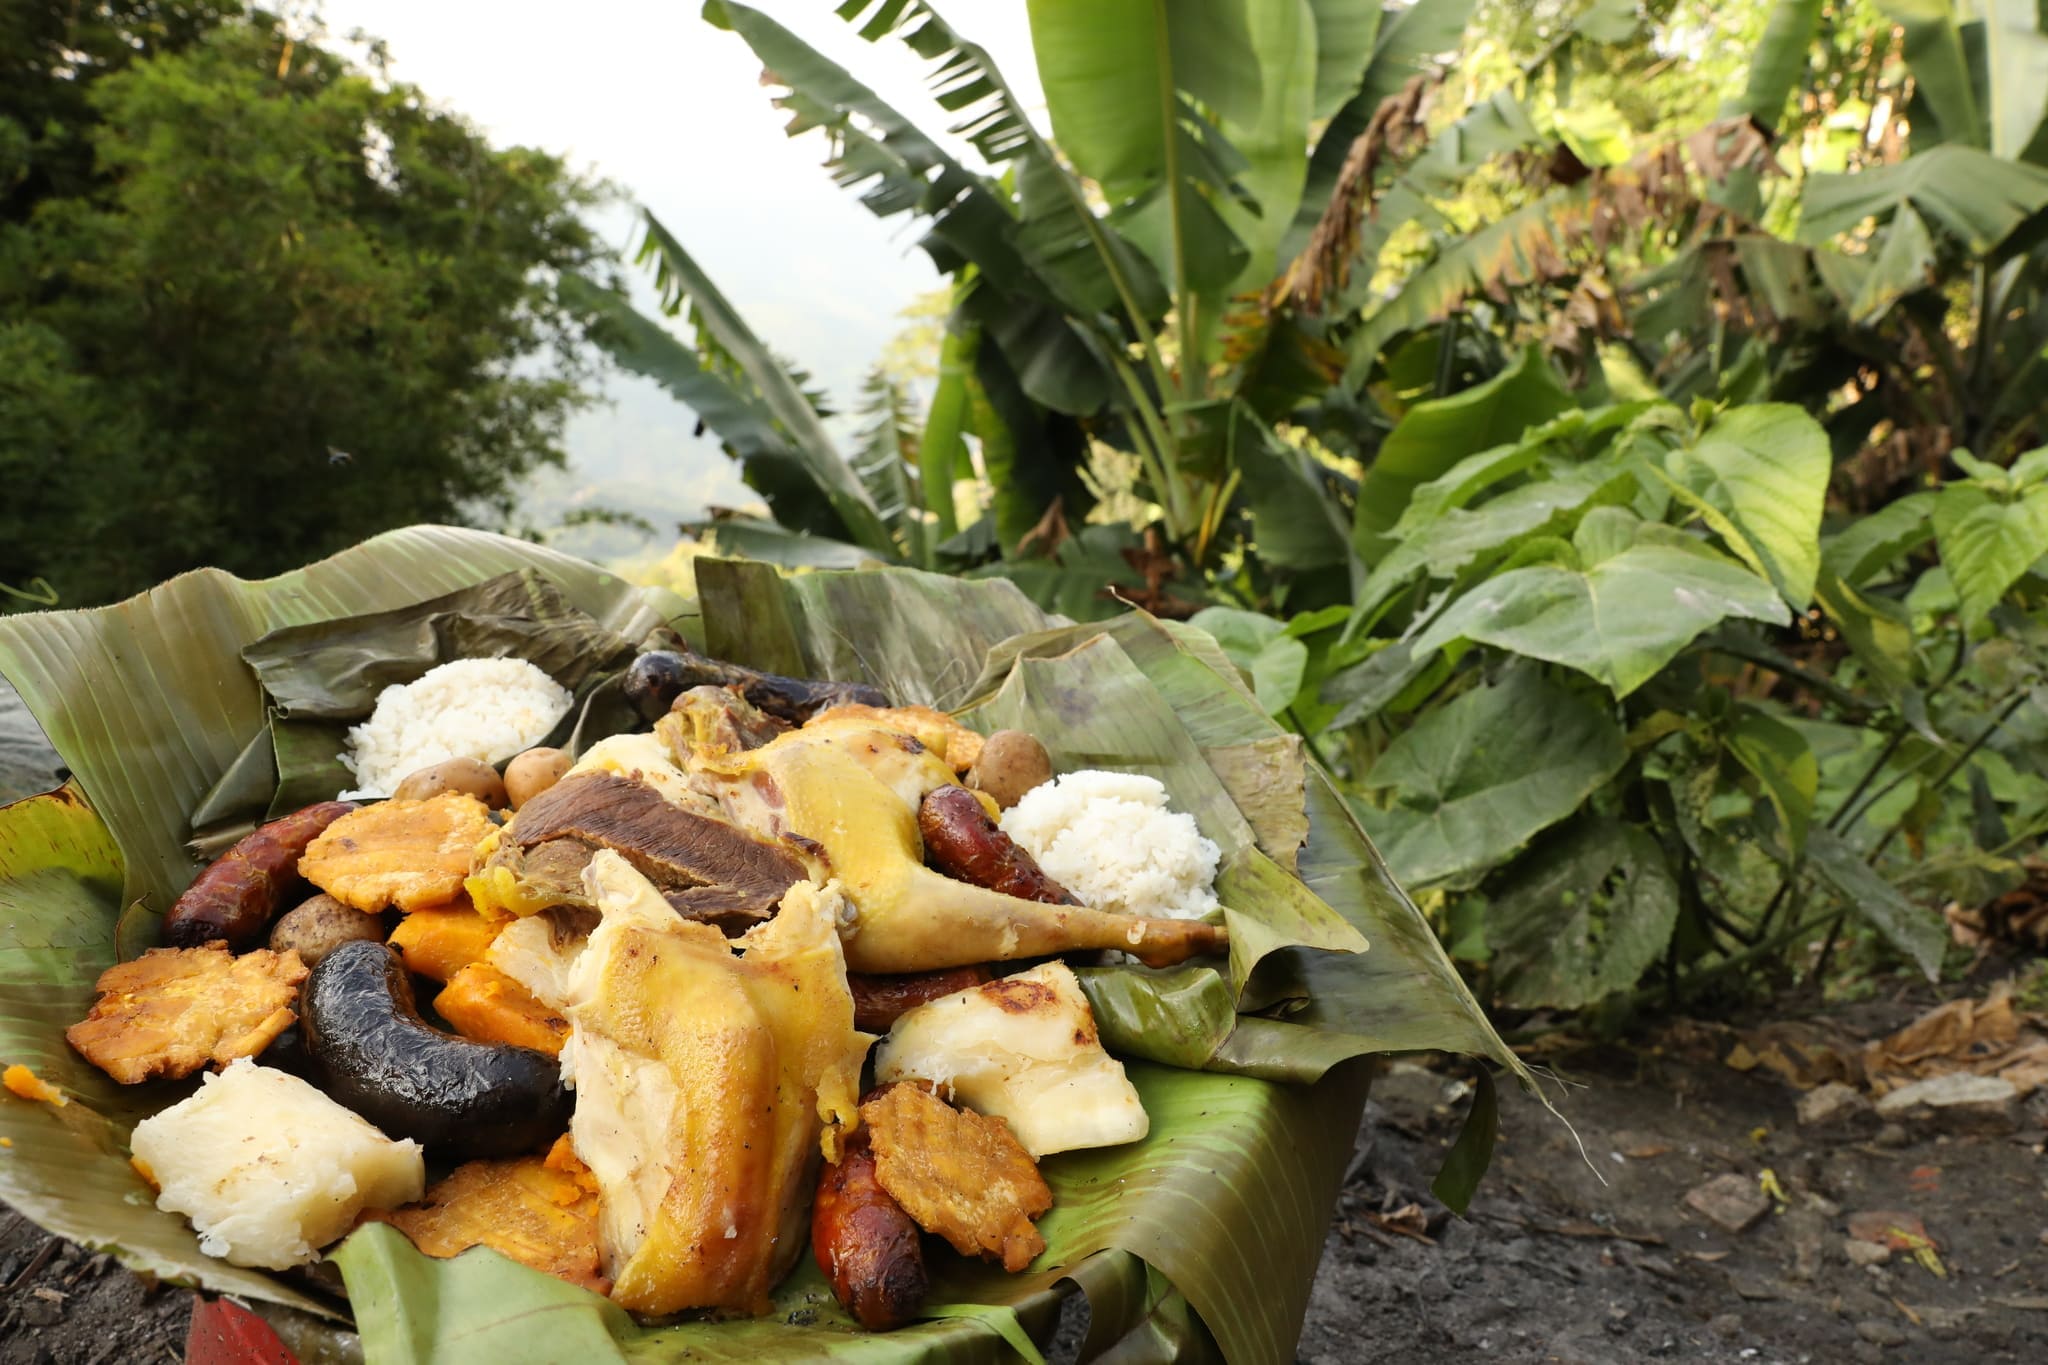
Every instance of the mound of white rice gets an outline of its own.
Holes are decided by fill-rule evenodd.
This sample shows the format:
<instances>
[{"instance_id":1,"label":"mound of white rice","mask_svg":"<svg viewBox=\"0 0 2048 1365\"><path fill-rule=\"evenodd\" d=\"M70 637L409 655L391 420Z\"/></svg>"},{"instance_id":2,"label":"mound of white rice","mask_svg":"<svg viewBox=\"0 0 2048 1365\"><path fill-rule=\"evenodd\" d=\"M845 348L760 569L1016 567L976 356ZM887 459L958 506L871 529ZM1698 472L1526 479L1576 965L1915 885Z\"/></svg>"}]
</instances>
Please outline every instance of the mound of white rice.
<instances>
[{"instance_id":1,"label":"mound of white rice","mask_svg":"<svg viewBox=\"0 0 2048 1365\"><path fill-rule=\"evenodd\" d=\"M359 789L341 794L344 799L388 796L401 780L416 770L455 758L472 758L495 764L530 747L547 735L572 706L572 695L531 662L514 658L457 660L432 668L414 683L387 687L380 693L368 722L350 728L342 761L356 777Z\"/></svg>"},{"instance_id":2,"label":"mound of white rice","mask_svg":"<svg viewBox=\"0 0 2048 1365\"><path fill-rule=\"evenodd\" d=\"M1218 906L1213 884L1221 853L1216 843L1201 835L1192 815L1169 811L1166 789L1154 778L1108 771L1084 770L1062 775L1029 791L1001 820L1001 828L1034 857L1045 872L1091 908L1154 917L1197 918Z\"/></svg>"}]
</instances>

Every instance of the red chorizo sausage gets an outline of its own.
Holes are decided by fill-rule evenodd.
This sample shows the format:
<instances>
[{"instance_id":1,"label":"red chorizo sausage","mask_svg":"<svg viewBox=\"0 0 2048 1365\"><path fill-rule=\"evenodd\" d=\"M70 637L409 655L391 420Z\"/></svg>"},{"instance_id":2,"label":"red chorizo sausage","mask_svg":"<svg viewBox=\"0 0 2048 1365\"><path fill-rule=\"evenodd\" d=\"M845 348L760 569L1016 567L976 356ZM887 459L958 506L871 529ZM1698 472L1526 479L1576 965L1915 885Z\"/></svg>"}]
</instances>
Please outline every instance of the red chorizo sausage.
<instances>
[{"instance_id":1,"label":"red chorizo sausage","mask_svg":"<svg viewBox=\"0 0 2048 1365\"><path fill-rule=\"evenodd\" d=\"M1080 901L1041 870L1030 854L1018 845L991 820L973 793L960 786L948 786L929 792L920 805L919 826L929 864L940 872L975 885L1023 899L1048 903L1078 905Z\"/></svg>"},{"instance_id":2,"label":"red chorizo sausage","mask_svg":"<svg viewBox=\"0 0 2048 1365\"><path fill-rule=\"evenodd\" d=\"M856 1029L872 1033L885 1033L900 1016L911 1009L935 999L984 984L993 979L993 973L985 966L976 965L920 973L898 974L847 974L854 1005Z\"/></svg>"},{"instance_id":3,"label":"red chorizo sausage","mask_svg":"<svg viewBox=\"0 0 2048 1365\"><path fill-rule=\"evenodd\" d=\"M839 1301L865 1329L884 1330L901 1325L914 1315L928 1293L929 1283L918 1226L877 1181L874 1155L864 1130L846 1139L840 1161L825 1166L819 1182L812 1223L813 1253Z\"/></svg>"},{"instance_id":4,"label":"red chorizo sausage","mask_svg":"<svg viewBox=\"0 0 2048 1365\"><path fill-rule=\"evenodd\" d=\"M193 947L215 940L223 940L236 952L255 945L279 910L285 895L297 882L297 866L308 845L334 821L359 807L354 802L336 801L315 804L264 825L242 839L199 874L163 919L163 940L172 947Z\"/></svg>"}]
</instances>

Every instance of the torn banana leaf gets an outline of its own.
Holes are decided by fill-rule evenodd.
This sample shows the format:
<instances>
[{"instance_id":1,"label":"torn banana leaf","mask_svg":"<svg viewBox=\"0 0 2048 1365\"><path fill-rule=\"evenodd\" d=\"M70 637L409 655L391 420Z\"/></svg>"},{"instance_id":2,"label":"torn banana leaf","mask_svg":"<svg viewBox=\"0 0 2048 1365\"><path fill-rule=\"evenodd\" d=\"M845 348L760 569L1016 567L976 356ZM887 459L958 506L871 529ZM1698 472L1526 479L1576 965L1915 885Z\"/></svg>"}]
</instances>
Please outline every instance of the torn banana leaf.
<instances>
[{"instance_id":1,"label":"torn banana leaf","mask_svg":"<svg viewBox=\"0 0 2048 1365\"><path fill-rule=\"evenodd\" d=\"M126 1161L127 1131L186 1087L114 1088L67 1050L61 1030L84 1013L94 976L114 959L115 923L132 900L159 911L192 877L186 830L210 790L249 795L267 782L268 703L242 649L279 627L387 612L529 567L607 630L633 641L665 621L714 653L757 668L880 684L899 700L964 709L980 727L1026 719L1063 760L1154 773L1227 850L1226 904L1244 948L1225 966L1089 969L1089 988L1108 1040L1128 1057L1153 1127L1144 1143L1049 1158L1045 1171L1059 1201L1041 1225L1049 1248L1022 1276L950 1261L938 1277L928 1319L886 1336L856 1332L805 1257L764 1319L643 1326L602 1299L480 1250L433 1261L381 1223L358 1230L335 1254L370 1359L400 1361L833 1359L938 1361L1014 1359L1018 1335L1045 1341L1064 1292L1090 1297L1089 1348L1131 1357L1288 1362L1364 1097L1365 1072L1341 1061L1367 1051L1441 1047L1513 1062L1324 777L1268 719L1208 637L1138 616L1081 628L1046 617L1005 582L968 583L896 570L779 575L752 564L699 561L699 603L665 601L539 546L442 528L412 528L263 584L202 572L102 611L0 618L0 670L18 687L84 790L0 808L0 1056L27 1061L78 1096L66 1109L0 1102L0 1131L16 1143L0 1167L0 1194L45 1225L168 1278L317 1310L319 1291L202 1256L180 1218L158 1212Z\"/></svg>"}]
</instances>

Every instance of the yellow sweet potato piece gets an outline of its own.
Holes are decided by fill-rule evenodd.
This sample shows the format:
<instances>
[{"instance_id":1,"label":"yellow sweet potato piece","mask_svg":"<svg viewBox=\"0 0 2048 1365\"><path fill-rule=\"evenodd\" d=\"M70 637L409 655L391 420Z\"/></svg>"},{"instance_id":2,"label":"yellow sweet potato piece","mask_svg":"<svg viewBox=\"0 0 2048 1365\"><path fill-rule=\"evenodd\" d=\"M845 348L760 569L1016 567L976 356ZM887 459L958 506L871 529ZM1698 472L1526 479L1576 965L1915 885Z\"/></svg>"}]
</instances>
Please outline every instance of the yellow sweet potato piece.
<instances>
[{"instance_id":1,"label":"yellow sweet potato piece","mask_svg":"<svg viewBox=\"0 0 2048 1365\"><path fill-rule=\"evenodd\" d=\"M388 940L398 950L408 970L436 981L447 982L465 966L482 961L492 941L508 920L479 914L467 900L460 899L448 905L415 911L405 917Z\"/></svg>"},{"instance_id":2,"label":"yellow sweet potato piece","mask_svg":"<svg viewBox=\"0 0 2048 1365\"><path fill-rule=\"evenodd\" d=\"M569 1023L540 1002L518 982L486 963L478 962L464 967L452 976L434 1002L434 1008L459 1034L480 1041L509 1044L559 1056L569 1033Z\"/></svg>"}]
</instances>

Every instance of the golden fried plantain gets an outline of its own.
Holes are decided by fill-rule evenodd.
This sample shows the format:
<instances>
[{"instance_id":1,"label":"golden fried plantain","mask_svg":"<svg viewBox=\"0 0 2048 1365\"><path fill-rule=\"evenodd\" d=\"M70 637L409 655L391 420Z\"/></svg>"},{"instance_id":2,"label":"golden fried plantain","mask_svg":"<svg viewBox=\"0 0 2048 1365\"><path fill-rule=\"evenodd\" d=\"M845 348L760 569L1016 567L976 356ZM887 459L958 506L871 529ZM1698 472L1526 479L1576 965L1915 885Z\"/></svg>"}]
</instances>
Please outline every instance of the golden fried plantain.
<instances>
[{"instance_id":1,"label":"golden fried plantain","mask_svg":"<svg viewBox=\"0 0 2048 1365\"><path fill-rule=\"evenodd\" d=\"M108 968L95 983L100 996L86 1019L66 1030L67 1041L81 1054L120 1083L132 1084L155 1077L184 1078L210 1062L223 1066L235 1058L256 1056L297 1019L291 1006L308 971L296 952L258 949L236 958L221 941L190 948L149 950L140 958Z\"/></svg>"},{"instance_id":2,"label":"golden fried plantain","mask_svg":"<svg viewBox=\"0 0 2048 1365\"><path fill-rule=\"evenodd\" d=\"M946 1239L959 1253L1000 1260L1008 1272L1022 1271L1046 1244L1031 1222L1052 1206L1052 1196L1036 1165L1002 1120L956 1109L919 1085L903 1083L887 1087L861 1105L860 1115L875 1152L877 1181L919 1226Z\"/></svg>"},{"instance_id":3,"label":"golden fried plantain","mask_svg":"<svg viewBox=\"0 0 2048 1365\"><path fill-rule=\"evenodd\" d=\"M374 914L394 905L404 912L447 903L461 893L477 844L494 829L487 807L473 796L451 790L424 801L388 800L352 813L334 822L310 845L298 865L299 874L344 904Z\"/></svg>"},{"instance_id":4,"label":"golden fried plantain","mask_svg":"<svg viewBox=\"0 0 2048 1365\"><path fill-rule=\"evenodd\" d=\"M484 1245L523 1265L603 1295L610 1291L610 1281L601 1273L597 1244L598 1195L587 1169L575 1159L565 1136L546 1157L469 1161L426 1190L420 1203L364 1216L393 1224L425 1255L446 1259L474 1246Z\"/></svg>"}]
</instances>

